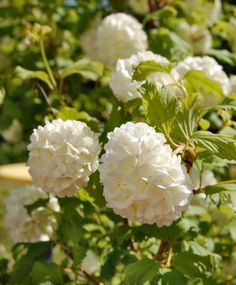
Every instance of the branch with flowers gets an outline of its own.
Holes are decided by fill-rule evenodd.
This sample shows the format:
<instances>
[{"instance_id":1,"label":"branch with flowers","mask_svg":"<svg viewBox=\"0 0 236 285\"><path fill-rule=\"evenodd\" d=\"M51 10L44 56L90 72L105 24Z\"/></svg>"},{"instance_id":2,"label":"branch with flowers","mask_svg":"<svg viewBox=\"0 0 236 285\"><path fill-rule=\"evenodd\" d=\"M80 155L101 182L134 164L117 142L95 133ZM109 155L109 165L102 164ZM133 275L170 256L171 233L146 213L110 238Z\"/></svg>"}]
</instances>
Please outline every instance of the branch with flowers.
<instances>
[{"instance_id":1,"label":"branch with flowers","mask_svg":"<svg viewBox=\"0 0 236 285\"><path fill-rule=\"evenodd\" d=\"M13 248L0 259L0 284L47 284L147 285L162 284L226 284L236 279L234 270L222 274L229 263L233 269L235 232L236 225L234 220L236 196L235 165L236 161L235 122L236 99L233 72L236 66L233 53L222 50L227 37L219 32L222 24L220 17L230 18L232 11L236 12L235 5L225 6L219 1L206 1L198 9L189 1L141 1L130 1L128 6L109 1L110 6L86 4L78 10L93 15L92 21L82 28L82 14L76 18L71 9L64 11L74 15L69 22L78 32L72 21L81 24L79 41L57 24L66 41L59 44L55 39L59 33L54 23L33 24L28 22L26 26L26 40L38 53L39 59L34 69L28 69L26 65L17 66L13 72L22 85L32 83L28 88L33 99L31 103L45 106L43 112L36 115L30 130L27 146L27 159L32 185L12 190L5 202L6 210L4 220ZM64 10L50 18L60 22ZM206 9L213 13L201 24ZM233 47L233 38L227 41ZM225 23L234 25L233 19ZM79 49L81 57L75 56ZM213 48L214 44L219 46L218 50ZM230 61L231 68L226 68Z\"/></svg>"}]
</instances>

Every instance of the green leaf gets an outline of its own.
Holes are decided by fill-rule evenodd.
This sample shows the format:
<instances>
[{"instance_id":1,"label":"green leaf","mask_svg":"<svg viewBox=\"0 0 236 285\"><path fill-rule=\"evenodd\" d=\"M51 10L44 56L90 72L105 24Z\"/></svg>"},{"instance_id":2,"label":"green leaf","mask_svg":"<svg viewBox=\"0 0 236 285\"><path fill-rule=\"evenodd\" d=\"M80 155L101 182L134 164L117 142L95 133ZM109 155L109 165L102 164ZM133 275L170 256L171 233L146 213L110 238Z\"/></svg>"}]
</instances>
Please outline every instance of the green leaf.
<instances>
[{"instance_id":1,"label":"green leaf","mask_svg":"<svg viewBox=\"0 0 236 285\"><path fill-rule=\"evenodd\" d=\"M185 142L190 139L191 139L197 126L197 113L195 108L194 107L193 102L191 107L187 102L191 100L186 100L188 101L184 102L181 108L177 114L175 114L175 120L172 125L172 130L171 135L176 141L180 143Z\"/></svg>"},{"instance_id":2,"label":"green leaf","mask_svg":"<svg viewBox=\"0 0 236 285\"><path fill-rule=\"evenodd\" d=\"M87 112L83 111L78 111L74 108L63 106L59 111L57 114L57 118L59 118L65 121L68 120L79 120L84 122L87 123L90 128L94 131L98 131L98 127L99 121L95 118L89 115Z\"/></svg>"},{"instance_id":3,"label":"green leaf","mask_svg":"<svg viewBox=\"0 0 236 285\"><path fill-rule=\"evenodd\" d=\"M52 90L54 88L51 82L47 73L42 71L33 71L25 69L19 66L17 66L15 70L17 76L23 80L32 79L38 79L42 81L47 84L50 89Z\"/></svg>"},{"instance_id":4,"label":"green leaf","mask_svg":"<svg viewBox=\"0 0 236 285\"><path fill-rule=\"evenodd\" d=\"M26 280L28 279L34 263L37 260L45 260L50 252L50 250L52 247L52 242L36 242L38 243L26 244L17 244L17 245L15 249L13 247L13 251L18 250L16 249L20 247L19 246L23 245L22 249L24 250L20 251L20 255L22 255L19 260L18 259L14 266L10 276L10 279L13 284L21 284Z\"/></svg>"},{"instance_id":5,"label":"green leaf","mask_svg":"<svg viewBox=\"0 0 236 285\"><path fill-rule=\"evenodd\" d=\"M164 274L163 273L162 280L162 285L175 285L179 284L183 285L187 285L188 281L188 280L183 274L176 270L172 270L168 272Z\"/></svg>"},{"instance_id":6,"label":"green leaf","mask_svg":"<svg viewBox=\"0 0 236 285\"><path fill-rule=\"evenodd\" d=\"M92 61L86 59L82 59L74 63L68 67L64 69L59 71L62 78L64 79L69 76L76 74L77 74L81 75L84 79L95 81L103 75L103 66L100 62Z\"/></svg>"},{"instance_id":7,"label":"green leaf","mask_svg":"<svg viewBox=\"0 0 236 285\"><path fill-rule=\"evenodd\" d=\"M178 240L184 234L182 226L178 222L174 222L171 226L165 226L158 228L157 229L156 225L147 225L147 224L137 227L132 228L132 232L134 235L138 235L150 237L154 237L161 240L165 241L169 241Z\"/></svg>"},{"instance_id":8,"label":"green leaf","mask_svg":"<svg viewBox=\"0 0 236 285\"><path fill-rule=\"evenodd\" d=\"M193 53L191 45L182 39L174 32L168 30L168 29L164 28L161 28L157 29L152 29L150 33L150 49L154 52L158 54L162 55L166 57L170 60L173 61L177 61L181 60L185 58Z\"/></svg>"},{"instance_id":9,"label":"green leaf","mask_svg":"<svg viewBox=\"0 0 236 285\"><path fill-rule=\"evenodd\" d=\"M157 262L153 260L149 259L145 259L129 264L125 267L124 273L125 277L124 282L127 285L143 285L146 281L151 281L158 271L159 270L159 266Z\"/></svg>"},{"instance_id":10,"label":"green leaf","mask_svg":"<svg viewBox=\"0 0 236 285\"><path fill-rule=\"evenodd\" d=\"M206 92L213 95L218 98L220 98L223 94L223 92L220 83L217 82L206 77L202 71L194 70L189 70L185 75L183 79L185 88L186 88L189 93L202 92Z\"/></svg>"},{"instance_id":11,"label":"green leaf","mask_svg":"<svg viewBox=\"0 0 236 285\"><path fill-rule=\"evenodd\" d=\"M88 185L86 188L86 190L88 193L91 198L92 196L93 202L97 207L102 208L107 204L103 195L103 187L100 182L99 175L98 171L97 171L91 175L90 178Z\"/></svg>"},{"instance_id":12,"label":"green leaf","mask_svg":"<svg viewBox=\"0 0 236 285\"><path fill-rule=\"evenodd\" d=\"M90 195L88 191L85 190L87 189L81 188L80 189L76 194L77 197L83 202L89 202L92 206L96 207L96 204L94 202L94 198L91 196Z\"/></svg>"},{"instance_id":13,"label":"green leaf","mask_svg":"<svg viewBox=\"0 0 236 285\"><path fill-rule=\"evenodd\" d=\"M26 209L28 214L31 215L32 211L40 207L46 207L47 204L49 200L49 198L45 198L47 199L40 199L33 203L28 205L24 205L24 206Z\"/></svg>"},{"instance_id":14,"label":"green leaf","mask_svg":"<svg viewBox=\"0 0 236 285\"><path fill-rule=\"evenodd\" d=\"M106 262L104 264L101 269L101 275L102 279L109 280L115 275L116 271L116 267L121 258L122 251L116 249L114 250L108 254Z\"/></svg>"},{"instance_id":15,"label":"green leaf","mask_svg":"<svg viewBox=\"0 0 236 285\"><path fill-rule=\"evenodd\" d=\"M236 54L234 54L230 52L229 51L224 49L220 50L214 49L209 49L211 50L207 50L206 54L210 56L215 57L217 60L218 61L223 64L227 64L234 67L235 65L236 67Z\"/></svg>"},{"instance_id":16,"label":"green leaf","mask_svg":"<svg viewBox=\"0 0 236 285\"><path fill-rule=\"evenodd\" d=\"M217 193L232 192L232 191L235 192L236 190L236 183L225 184L224 185L222 181L221 183L213 185L206 186L205 189L205 193L208 195L212 195Z\"/></svg>"},{"instance_id":17,"label":"green leaf","mask_svg":"<svg viewBox=\"0 0 236 285\"><path fill-rule=\"evenodd\" d=\"M54 263L50 263L36 262L35 264L34 262L33 268L31 272L32 285L37 285L44 282L49 281L50 281L55 284L64 284L63 282L63 278L61 270L58 265L57 265Z\"/></svg>"},{"instance_id":18,"label":"green leaf","mask_svg":"<svg viewBox=\"0 0 236 285\"><path fill-rule=\"evenodd\" d=\"M146 62L141 62L134 70L133 78L131 79L135 80L142 81L146 79L150 74L158 72L166 73L170 73L174 65L175 64L160 64L154 61L144 61Z\"/></svg>"},{"instance_id":19,"label":"green leaf","mask_svg":"<svg viewBox=\"0 0 236 285\"><path fill-rule=\"evenodd\" d=\"M182 252L174 256L172 263L175 269L190 277L202 277L206 275L208 272L208 274L213 271L214 267L214 258L210 256L202 256L188 252Z\"/></svg>"},{"instance_id":20,"label":"green leaf","mask_svg":"<svg viewBox=\"0 0 236 285\"><path fill-rule=\"evenodd\" d=\"M214 134L210 132L204 131L198 131L193 135L193 139L196 144L202 148L207 150L211 152L213 154L223 159L231 160L236 161L236 143L234 138L233 137L220 134Z\"/></svg>"},{"instance_id":21,"label":"green leaf","mask_svg":"<svg viewBox=\"0 0 236 285\"><path fill-rule=\"evenodd\" d=\"M176 114L178 109L178 98L176 92L172 89L168 87L164 87L159 90L158 91L154 85L149 83L145 83L142 89L143 101L145 114L149 123L158 130L164 132L165 134L169 134L171 130L172 124L175 119Z\"/></svg>"}]
</instances>

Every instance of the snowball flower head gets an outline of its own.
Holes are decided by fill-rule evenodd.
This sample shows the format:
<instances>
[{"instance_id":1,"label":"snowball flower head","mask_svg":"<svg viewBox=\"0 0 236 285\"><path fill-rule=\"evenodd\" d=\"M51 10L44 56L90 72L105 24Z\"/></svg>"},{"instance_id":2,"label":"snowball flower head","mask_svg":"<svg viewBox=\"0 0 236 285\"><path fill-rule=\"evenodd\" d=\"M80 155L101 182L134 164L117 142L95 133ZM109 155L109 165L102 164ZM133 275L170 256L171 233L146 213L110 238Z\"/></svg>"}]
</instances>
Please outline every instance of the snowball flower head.
<instances>
[{"instance_id":1,"label":"snowball flower head","mask_svg":"<svg viewBox=\"0 0 236 285\"><path fill-rule=\"evenodd\" d=\"M136 123L128 122L107 135L109 140L105 147L105 152L101 158L101 164L99 167L100 175L100 179L104 186L103 192L108 207L113 209L114 212L131 221L138 221L144 223L152 224L156 223L158 227L170 225L181 216L181 212L187 208L192 194L191 188L189 185L189 178L185 167L181 165L181 157L173 153L169 145L165 144L166 140L163 134L157 132L151 127L144 123Z\"/></svg>"},{"instance_id":2,"label":"snowball flower head","mask_svg":"<svg viewBox=\"0 0 236 285\"><path fill-rule=\"evenodd\" d=\"M136 53L140 51L146 50L147 46L147 37L146 33L142 30L142 25L133 17L124 13L115 13L117 14L112 14L104 18L101 24L98 28L96 40L97 40L96 45L97 45L98 57L101 62L106 65L112 69L114 68L118 59L123 58L127 58Z\"/></svg>"},{"instance_id":3,"label":"snowball flower head","mask_svg":"<svg viewBox=\"0 0 236 285\"><path fill-rule=\"evenodd\" d=\"M220 84L225 95L227 95L230 93L231 89L229 78L223 70L222 66L219 64L217 62L214 58L207 56L199 57L201 56L192 57L190 56L185 59L177 64L172 71L173 75L177 80L181 80L184 76L185 74L191 70L195 70L202 71L206 77L219 83Z\"/></svg>"},{"instance_id":4,"label":"snowball flower head","mask_svg":"<svg viewBox=\"0 0 236 285\"><path fill-rule=\"evenodd\" d=\"M100 149L98 141L98 136L90 130L90 128L83 122L72 120L62 121L60 118L51 122L47 122L45 126L40 126L34 130L30 138L31 142L28 147L29 153L29 158L28 162L29 166L29 172L32 177L34 185L40 187L47 192L51 192L60 197L69 196L73 195L80 187L86 185L89 179L89 175L98 169L98 156Z\"/></svg>"},{"instance_id":5,"label":"snowball flower head","mask_svg":"<svg viewBox=\"0 0 236 285\"><path fill-rule=\"evenodd\" d=\"M51 196L45 206L41 206L35 209L29 214L25 206L30 205L34 203L39 199L48 199L47 194L40 189L32 186L24 186L26 187L17 188L11 191L10 196L5 200L6 206L6 215L4 220L10 236L13 242L27 242L48 241L52 235L57 225L56 219L54 215L60 208L58 203L57 198Z\"/></svg>"},{"instance_id":6,"label":"snowball flower head","mask_svg":"<svg viewBox=\"0 0 236 285\"><path fill-rule=\"evenodd\" d=\"M113 92L117 99L125 103L131 100L142 97L139 91L139 89L143 83L143 81L132 80L134 68L138 66L141 62L150 61L154 61L160 64L165 65L169 63L168 59L160 55L155 54L150 51L142 51L126 59L120 59L117 61L116 68L110 79L109 84ZM173 83L173 79L169 75L165 73L157 72L147 77L147 81L152 82L159 88L163 86L163 85L167 85Z\"/></svg>"}]
</instances>

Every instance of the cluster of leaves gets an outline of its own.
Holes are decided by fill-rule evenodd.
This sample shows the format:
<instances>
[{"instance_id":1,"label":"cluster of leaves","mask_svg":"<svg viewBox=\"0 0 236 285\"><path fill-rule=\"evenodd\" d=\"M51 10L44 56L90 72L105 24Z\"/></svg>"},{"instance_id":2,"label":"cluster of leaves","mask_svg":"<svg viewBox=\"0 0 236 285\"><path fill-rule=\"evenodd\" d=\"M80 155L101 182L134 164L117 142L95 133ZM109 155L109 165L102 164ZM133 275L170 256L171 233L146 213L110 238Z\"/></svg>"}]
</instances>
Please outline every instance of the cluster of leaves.
<instances>
[{"instance_id":1,"label":"cluster of leaves","mask_svg":"<svg viewBox=\"0 0 236 285\"><path fill-rule=\"evenodd\" d=\"M190 71L184 76L181 88L175 90L165 87L158 91L152 84L144 83L141 88L143 98L129 102L125 106L116 100L108 86L110 71L99 62L89 60L82 53L79 40L80 36L96 13L106 14L117 11L132 13L127 1L61 1L14 0L1 2L0 17L0 56L1 60L0 75L0 133L7 129L16 118L22 126L22 134L18 141L8 143L2 135L0 149L0 163L23 161L27 158L26 145L33 128L43 123L44 119L60 118L64 120L71 119L84 121L95 131L102 132L100 137L102 145L107 141L107 133L128 120L143 120L164 133L171 146L183 155L183 160L188 168L197 167L199 171L212 170L220 183L196 191L205 191L213 203L194 201L181 219L168 227L158 228L154 225L130 224L106 208L97 172L92 175L88 186L73 197L60 199L61 212L56 215L59 225L52 241L48 242L16 244L9 253L0 254L0 284L38 284L49 281L53 284L104 284L149 285L236 284L235 261L236 222L231 204L236 201L235 165L236 159L235 135L236 99L235 93L225 98L218 83L206 78L200 71ZM178 28L184 21L191 24L203 22L207 11L194 9L190 14L184 1L163 1L150 7L151 12L145 16L138 15L143 22L149 37L150 50L165 56L171 61L177 61L194 54L191 45L178 34ZM216 58L228 73L236 73L236 59L231 30L234 26L235 6L228 3L223 3L224 15L220 21L208 27L213 37L213 48L205 53ZM152 62L141 63L135 70L133 79L145 81L146 77L154 72L170 73L174 63L167 66L161 66ZM100 263L100 268L90 274L80 265L89 249L93 251ZM209 94L215 98L217 103L206 108L202 103L202 94ZM30 210L40 206L41 201L30 206ZM209 1L195 1L205 5Z\"/></svg>"}]
</instances>

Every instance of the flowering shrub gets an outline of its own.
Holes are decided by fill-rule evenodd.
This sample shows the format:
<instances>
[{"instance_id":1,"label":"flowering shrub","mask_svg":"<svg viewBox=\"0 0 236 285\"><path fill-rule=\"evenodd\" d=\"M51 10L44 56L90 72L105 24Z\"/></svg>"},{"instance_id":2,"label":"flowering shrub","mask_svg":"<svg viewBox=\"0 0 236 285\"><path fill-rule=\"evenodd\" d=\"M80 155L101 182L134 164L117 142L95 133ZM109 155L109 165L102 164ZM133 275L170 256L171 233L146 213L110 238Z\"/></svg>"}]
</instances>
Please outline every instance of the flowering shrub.
<instances>
[{"instance_id":1,"label":"flowering shrub","mask_svg":"<svg viewBox=\"0 0 236 285\"><path fill-rule=\"evenodd\" d=\"M236 102L235 89L236 83L235 24L236 6L225 1L216 0L172 1L149 1L145 0L115 1L90 0L86 1L54 1L23 0L19 1L1 1L0 78L0 164L27 160L33 185L12 189L4 203L4 209L0 212L0 285L72 284L123 285L187 285L236 284L235 257L236 225L235 221L236 201ZM4 228L8 235L8 243L1 236Z\"/></svg>"}]
</instances>

